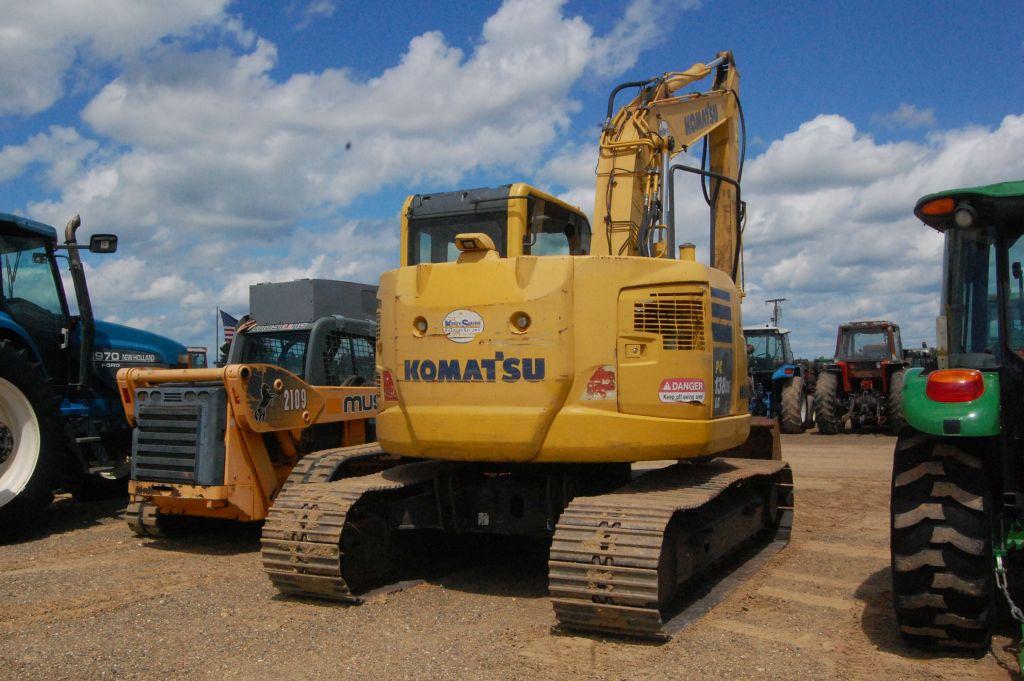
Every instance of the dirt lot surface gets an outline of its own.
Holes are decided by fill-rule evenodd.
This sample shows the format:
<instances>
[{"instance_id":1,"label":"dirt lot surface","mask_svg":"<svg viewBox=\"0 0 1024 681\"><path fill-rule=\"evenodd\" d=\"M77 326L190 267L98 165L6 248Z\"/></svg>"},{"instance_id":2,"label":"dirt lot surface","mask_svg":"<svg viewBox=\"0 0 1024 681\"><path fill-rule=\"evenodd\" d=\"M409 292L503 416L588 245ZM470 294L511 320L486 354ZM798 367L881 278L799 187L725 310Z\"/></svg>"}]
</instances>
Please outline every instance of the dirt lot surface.
<instances>
[{"instance_id":1,"label":"dirt lot surface","mask_svg":"<svg viewBox=\"0 0 1024 681\"><path fill-rule=\"evenodd\" d=\"M824 437L816 435L786 437L783 452L794 468L797 511L792 543L706 616L663 645L550 634L553 616L545 597L546 569L544 547L520 545L506 550L488 549L458 560L450 569L406 590L377 597L359 607L282 599L263 575L258 556L258 530L238 526L197 528L191 536L170 540L139 540L129 535L116 504L58 501L47 512L48 532L0 548L0 677L13 679L187 676L200 679L439 678L645 678L925 679L1010 678L1015 665L1011 639L998 636L990 653L981 659L923 654L901 646L891 611L887 504L893 438L871 435Z\"/></svg>"}]
</instances>

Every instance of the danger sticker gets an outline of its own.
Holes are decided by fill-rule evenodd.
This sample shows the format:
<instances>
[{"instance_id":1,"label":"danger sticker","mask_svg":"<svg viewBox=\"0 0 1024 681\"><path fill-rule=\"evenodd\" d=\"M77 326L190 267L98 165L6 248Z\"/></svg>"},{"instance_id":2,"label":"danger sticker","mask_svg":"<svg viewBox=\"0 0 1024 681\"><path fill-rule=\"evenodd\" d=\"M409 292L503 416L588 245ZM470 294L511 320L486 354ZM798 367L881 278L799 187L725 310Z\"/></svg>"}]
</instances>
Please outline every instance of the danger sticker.
<instances>
[{"instance_id":1,"label":"danger sticker","mask_svg":"<svg viewBox=\"0 0 1024 681\"><path fill-rule=\"evenodd\" d=\"M662 380L659 389L659 400L664 403L704 403L706 396L705 384L702 379L686 378L667 378Z\"/></svg>"}]
</instances>

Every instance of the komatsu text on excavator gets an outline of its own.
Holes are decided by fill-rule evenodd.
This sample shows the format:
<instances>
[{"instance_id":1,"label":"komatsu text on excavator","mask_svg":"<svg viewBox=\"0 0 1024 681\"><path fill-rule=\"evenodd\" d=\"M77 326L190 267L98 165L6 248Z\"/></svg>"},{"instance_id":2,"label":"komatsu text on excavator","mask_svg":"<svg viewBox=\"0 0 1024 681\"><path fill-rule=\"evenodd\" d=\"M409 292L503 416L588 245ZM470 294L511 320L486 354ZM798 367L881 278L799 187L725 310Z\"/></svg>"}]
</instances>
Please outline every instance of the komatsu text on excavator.
<instances>
[{"instance_id":1,"label":"komatsu text on excavator","mask_svg":"<svg viewBox=\"0 0 1024 681\"><path fill-rule=\"evenodd\" d=\"M264 567L280 591L357 602L360 592L388 580L406 537L418 531L550 537L549 586L559 628L661 639L670 634L666 619L691 578L761 535L787 532L792 510L791 472L779 458L777 433L750 447L746 357L740 310L742 291L742 113L738 93L739 75L730 53L720 53L713 61L613 89L599 147L594 218L526 184L409 197L402 211L401 268L383 274L379 291L379 444L386 453L420 460L376 474L285 489L270 512L262 539ZM678 172L698 174L711 214L709 264L698 263L693 245L674 245L673 179ZM703 167L673 164L674 157L704 140ZM683 94L683 87L710 76L710 91ZM629 88L638 93L614 115L616 95ZM647 461L676 462L634 470L632 464Z\"/></svg>"}]
</instances>

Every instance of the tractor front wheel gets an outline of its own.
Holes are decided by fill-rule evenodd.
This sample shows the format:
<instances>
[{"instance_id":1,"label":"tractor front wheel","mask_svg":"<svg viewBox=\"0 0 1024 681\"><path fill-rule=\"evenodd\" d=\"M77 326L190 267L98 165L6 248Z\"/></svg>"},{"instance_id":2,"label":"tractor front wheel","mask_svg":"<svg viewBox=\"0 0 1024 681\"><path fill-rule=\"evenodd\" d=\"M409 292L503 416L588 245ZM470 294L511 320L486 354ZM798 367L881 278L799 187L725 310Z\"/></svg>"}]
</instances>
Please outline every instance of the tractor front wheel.
<instances>
[{"instance_id":1,"label":"tractor front wheel","mask_svg":"<svg viewBox=\"0 0 1024 681\"><path fill-rule=\"evenodd\" d=\"M14 534L52 501L63 450L63 427L56 401L39 366L31 361L26 352L5 341L0 341L0 537Z\"/></svg>"},{"instance_id":2,"label":"tractor front wheel","mask_svg":"<svg viewBox=\"0 0 1024 681\"><path fill-rule=\"evenodd\" d=\"M843 416L840 410L838 394L838 378L835 373L823 371L818 376L814 394L814 411L819 433L829 435L841 433L843 429Z\"/></svg>"},{"instance_id":3,"label":"tractor front wheel","mask_svg":"<svg viewBox=\"0 0 1024 681\"><path fill-rule=\"evenodd\" d=\"M803 433L806 418L807 405L803 383L803 378L799 376L795 376L784 381L781 392L779 424L781 432L789 434Z\"/></svg>"}]
</instances>

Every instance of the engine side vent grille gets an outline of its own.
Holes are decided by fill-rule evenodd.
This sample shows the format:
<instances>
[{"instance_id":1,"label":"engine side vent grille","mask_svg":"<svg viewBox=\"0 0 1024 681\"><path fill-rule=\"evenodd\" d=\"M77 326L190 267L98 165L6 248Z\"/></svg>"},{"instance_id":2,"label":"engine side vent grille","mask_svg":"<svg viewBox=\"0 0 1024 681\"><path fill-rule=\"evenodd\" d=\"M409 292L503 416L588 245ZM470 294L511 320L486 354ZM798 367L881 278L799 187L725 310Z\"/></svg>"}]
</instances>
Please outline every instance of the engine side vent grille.
<instances>
[{"instance_id":1,"label":"engine side vent grille","mask_svg":"<svg viewBox=\"0 0 1024 681\"><path fill-rule=\"evenodd\" d=\"M662 337L663 350L706 350L704 315L705 304L703 294L699 292L667 292L665 293L651 293L649 299L635 301L634 306L634 328L636 332L656 334Z\"/></svg>"},{"instance_id":2,"label":"engine side vent grille","mask_svg":"<svg viewBox=\"0 0 1024 681\"><path fill-rule=\"evenodd\" d=\"M154 389L140 389L136 391L136 402L131 465L132 479L142 481L205 485L224 485L225 455L223 437L226 418L226 390L221 387L195 385L183 386L165 386ZM139 401L138 393L144 391L149 394L145 401Z\"/></svg>"}]
</instances>

